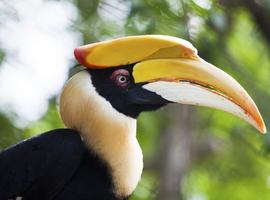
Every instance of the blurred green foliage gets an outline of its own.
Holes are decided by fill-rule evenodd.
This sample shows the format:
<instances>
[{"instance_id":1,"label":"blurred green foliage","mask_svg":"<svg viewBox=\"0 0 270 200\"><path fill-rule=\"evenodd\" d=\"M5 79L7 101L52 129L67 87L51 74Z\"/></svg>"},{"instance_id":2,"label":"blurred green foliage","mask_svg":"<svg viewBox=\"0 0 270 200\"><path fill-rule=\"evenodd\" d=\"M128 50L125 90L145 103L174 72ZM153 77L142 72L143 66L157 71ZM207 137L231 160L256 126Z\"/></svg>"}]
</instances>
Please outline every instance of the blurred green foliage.
<instances>
[{"instance_id":1,"label":"blurred green foliage","mask_svg":"<svg viewBox=\"0 0 270 200\"><path fill-rule=\"evenodd\" d=\"M234 9L222 6L217 0L192 1L184 0L143 0L125 1L73 0L73 4L79 9L80 19L73 24L73 28L82 34L84 43L88 43L118 36L144 34L163 34L175 36L190 40L198 49L201 57L223 69L237 79L247 90L254 99L261 111L267 125L270 121L270 58L269 44L263 33L258 27L250 12L245 6L245 0ZM251 127L237 118L223 112L205 108L198 108L194 123L196 139L208 138L217 141L217 147L201 156L194 157L192 164L184 179L183 193L184 199L197 200L239 200L270 199L270 164L269 160L270 144L270 136L261 136ZM170 124L164 116L162 110L155 113L143 113L138 120L138 138L144 153L146 167L144 171L142 180L132 198L134 200L147 200L156 199L159 180L158 166L154 165L159 156L160 137L164 128ZM52 99L47 113L38 121L31 124L23 130L15 126L12 118L3 113L0 116L1 133L0 148L4 148L18 141L54 128L63 127L56 108L56 101ZM124 9L125 17L118 21L115 12ZM102 17L103 12L111 14L111 18ZM120 2L124 7L115 7L114 2ZM0 52L0 65L5 53ZM198 2L204 2L203 6Z\"/></svg>"}]
</instances>

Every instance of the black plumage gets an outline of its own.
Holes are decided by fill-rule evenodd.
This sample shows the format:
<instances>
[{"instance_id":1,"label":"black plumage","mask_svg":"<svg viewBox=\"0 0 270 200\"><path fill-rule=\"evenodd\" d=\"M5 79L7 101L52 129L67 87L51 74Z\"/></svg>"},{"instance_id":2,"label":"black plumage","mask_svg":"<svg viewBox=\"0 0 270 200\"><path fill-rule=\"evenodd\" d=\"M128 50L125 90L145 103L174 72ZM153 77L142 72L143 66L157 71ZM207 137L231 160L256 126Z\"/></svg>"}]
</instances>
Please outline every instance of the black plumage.
<instances>
[{"instance_id":1,"label":"black plumage","mask_svg":"<svg viewBox=\"0 0 270 200\"><path fill-rule=\"evenodd\" d=\"M78 132L71 129L59 129L47 132L13 146L3 151L0 155L0 199L5 200L19 196L23 197L23 200L79 200L117 200L122 199L116 197L113 192L113 186L111 176L108 168L98 156L88 150L84 145Z\"/></svg>"}]
</instances>

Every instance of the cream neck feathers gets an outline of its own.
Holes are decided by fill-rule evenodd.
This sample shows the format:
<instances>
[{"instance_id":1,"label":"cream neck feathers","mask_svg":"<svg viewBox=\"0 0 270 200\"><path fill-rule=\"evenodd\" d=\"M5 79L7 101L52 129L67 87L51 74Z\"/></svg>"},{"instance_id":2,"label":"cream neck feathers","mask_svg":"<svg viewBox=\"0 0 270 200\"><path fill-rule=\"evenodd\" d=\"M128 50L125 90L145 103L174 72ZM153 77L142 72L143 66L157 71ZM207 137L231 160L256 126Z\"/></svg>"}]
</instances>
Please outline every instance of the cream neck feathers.
<instances>
[{"instance_id":1,"label":"cream neck feathers","mask_svg":"<svg viewBox=\"0 0 270 200\"><path fill-rule=\"evenodd\" d=\"M143 166L143 158L141 150L136 138L136 119L128 117L114 109L106 99L98 94L91 81L91 78L87 71L82 71L73 76L66 84L60 98L60 114L65 125L70 128L77 130L81 135L87 147L99 156L108 164L110 169L111 169L115 192L118 196L128 196L134 191L140 179Z\"/></svg>"}]
</instances>

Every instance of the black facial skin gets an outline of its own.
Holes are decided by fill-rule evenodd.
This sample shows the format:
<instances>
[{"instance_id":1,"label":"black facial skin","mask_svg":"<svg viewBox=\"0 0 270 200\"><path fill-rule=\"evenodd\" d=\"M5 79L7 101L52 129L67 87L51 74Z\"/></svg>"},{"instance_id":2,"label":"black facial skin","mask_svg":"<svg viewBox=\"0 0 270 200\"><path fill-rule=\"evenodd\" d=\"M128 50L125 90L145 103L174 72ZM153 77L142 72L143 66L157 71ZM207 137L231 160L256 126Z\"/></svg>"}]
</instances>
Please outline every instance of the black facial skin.
<instances>
[{"instance_id":1,"label":"black facial skin","mask_svg":"<svg viewBox=\"0 0 270 200\"><path fill-rule=\"evenodd\" d=\"M96 89L98 93L111 103L111 104L115 109L124 114L133 118L137 118L141 112L146 111L152 111L160 108L170 102L158 95L142 88L143 84L135 84L132 76L133 66L135 65L129 65L127 66L115 67L103 69L86 69L91 76L92 82Z\"/></svg>"}]
</instances>

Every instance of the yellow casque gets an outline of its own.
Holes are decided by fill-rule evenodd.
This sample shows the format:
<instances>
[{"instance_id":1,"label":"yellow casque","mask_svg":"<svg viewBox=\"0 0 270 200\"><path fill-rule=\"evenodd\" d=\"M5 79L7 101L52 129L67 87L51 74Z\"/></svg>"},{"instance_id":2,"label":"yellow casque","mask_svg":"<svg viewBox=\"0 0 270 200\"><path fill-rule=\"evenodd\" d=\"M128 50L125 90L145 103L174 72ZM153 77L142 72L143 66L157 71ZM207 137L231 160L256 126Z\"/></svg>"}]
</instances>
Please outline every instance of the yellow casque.
<instances>
[{"instance_id":1,"label":"yellow casque","mask_svg":"<svg viewBox=\"0 0 270 200\"><path fill-rule=\"evenodd\" d=\"M75 49L75 55L81 64L90 68L103 68L126 65L136 63L143 60L159 58L181 58L198 59L197 50L191 43L183 39L177 38L171 36L155 35L144 35L140 36L131 36L95 43L91 44L82 46Z\"/></svg>"}]
</instances>

